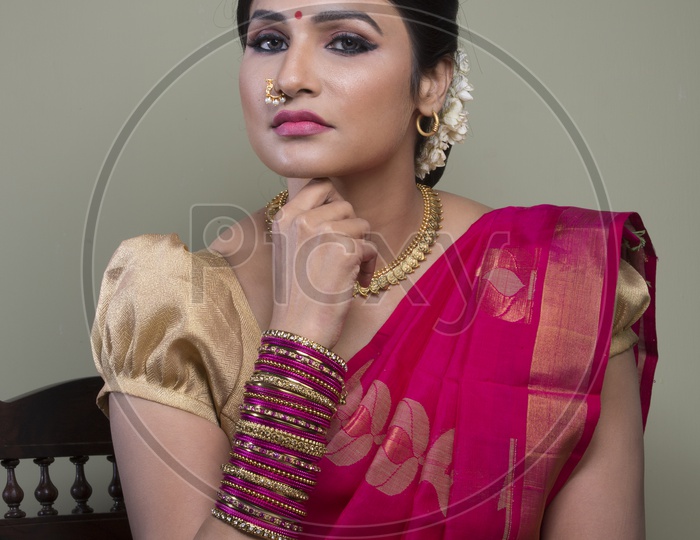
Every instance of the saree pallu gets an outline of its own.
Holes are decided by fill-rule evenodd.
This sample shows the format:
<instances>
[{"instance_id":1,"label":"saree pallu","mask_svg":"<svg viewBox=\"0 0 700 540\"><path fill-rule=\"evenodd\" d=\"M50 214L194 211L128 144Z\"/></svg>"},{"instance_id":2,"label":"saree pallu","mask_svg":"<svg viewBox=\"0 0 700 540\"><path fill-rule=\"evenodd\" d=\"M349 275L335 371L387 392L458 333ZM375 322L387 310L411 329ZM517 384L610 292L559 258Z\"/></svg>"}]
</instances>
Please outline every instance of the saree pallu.
<instances>
[{"instance_id":1,"label":"saree pallu","mask_svg":"<svg viewBox=\"0 0 700 540\"><path fill-rule=\"evenodd\" d=\"M654 278L656 257L637 214L609 213L544 205L532 208L507 208L486 213L418 280L374 338L349 361L348 398L335 419L318 484L309 502L304 538L352 538L453 539L470 538L508 540L538 538L544 511L582 457L590 441L599 416L601 388L610 348L617 278L621 256L630 262L650 286L651 303L634 328L641 340L635 345L644 422L647 414L656 359Z\"/></svg>"}]
</instances>

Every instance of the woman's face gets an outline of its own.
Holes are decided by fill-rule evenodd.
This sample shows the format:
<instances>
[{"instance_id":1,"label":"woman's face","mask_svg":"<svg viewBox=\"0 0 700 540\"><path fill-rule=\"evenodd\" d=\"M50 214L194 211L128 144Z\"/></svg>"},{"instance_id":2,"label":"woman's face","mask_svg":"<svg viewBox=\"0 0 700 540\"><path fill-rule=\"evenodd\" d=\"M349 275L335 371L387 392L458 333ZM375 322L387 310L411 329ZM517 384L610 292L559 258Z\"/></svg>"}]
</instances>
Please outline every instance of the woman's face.
<instances>
[{"instance_id":1,"label":"woman's face","mask_svg":"<svg viewBox=\"0 0 700 540\"><path fill-rule=\"evenodd\" d=\"M416 106L410 87L412 67L411 43L405 25L393 5L386 0L358 3L327 0L254 0L251 6L247 43L240 71L239 82L247 131L253 148L266 166L282 176L306 178L315 177L340 177L400 163L412 171L415 134L414 122ZM287 102L278 106L265 103L266 79L274 79L273 94L286 93Z\"/></svg>"}]
</instances>

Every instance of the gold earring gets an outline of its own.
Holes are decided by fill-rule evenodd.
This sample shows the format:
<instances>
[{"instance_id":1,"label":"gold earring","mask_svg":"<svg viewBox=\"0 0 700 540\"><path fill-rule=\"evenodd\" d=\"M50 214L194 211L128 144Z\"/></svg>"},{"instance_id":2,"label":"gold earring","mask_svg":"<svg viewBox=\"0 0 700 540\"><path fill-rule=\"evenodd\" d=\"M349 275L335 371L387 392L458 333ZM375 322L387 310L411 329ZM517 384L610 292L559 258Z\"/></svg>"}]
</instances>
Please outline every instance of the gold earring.
<instances>
[{"instance_id":1,"label":"gold earring","mask_svg":"<svg viewBox=\"0 0 700 540\"><path fill-rule=\"evenodd\" d=\"M282 92L278 95L273 95L272 91L274 87L274 79L266 79L265 103L270 104L277 106L281 103L286 103L287 96Z\"/></svg>"},{"instance_id":2,"label":"gold earring","mask_svg":"<svg viewBox=\"0 0 700 540\"><path fill-rule=\"evenodd\" d=\"M426 117L419 113L416 123L417 130L421 135L425 137L429 137L437 133L440 125L439 115L434 111L432 113L433 120L431 128L429 132L424 131L421 126L421 119Z\"/></svg>"}]
</instances>

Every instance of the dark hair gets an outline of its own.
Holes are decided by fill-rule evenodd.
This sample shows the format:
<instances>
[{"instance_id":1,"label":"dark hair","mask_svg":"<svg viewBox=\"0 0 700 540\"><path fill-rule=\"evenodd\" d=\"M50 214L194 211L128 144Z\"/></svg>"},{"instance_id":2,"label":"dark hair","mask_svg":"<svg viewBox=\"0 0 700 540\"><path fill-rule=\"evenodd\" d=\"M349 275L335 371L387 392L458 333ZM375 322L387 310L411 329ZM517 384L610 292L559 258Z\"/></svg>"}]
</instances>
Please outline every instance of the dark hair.
<instances>
[{"instance_id":1,"label":"dark hair","mask_svg":"<svg viewBox=\"0 0 700 540\"><path fill-rule=\"evenodd\" d=\"M418 91L421 77L435 67L445 55L453 57L458 45L458 26L456 20L459 5L458 0L389 0L397 9L405 22L412 45L413 67L411 86L414 96ZM237 26L242 45L245 46L252 0L239 0L237 7ZM435 185L445 171L443 166L432 171L420 182L431 186ZM420 137L417 142L416 151L417 155L424 140ZM449 155L449 147L445 154Z\"/></svg>"}]
</instances>

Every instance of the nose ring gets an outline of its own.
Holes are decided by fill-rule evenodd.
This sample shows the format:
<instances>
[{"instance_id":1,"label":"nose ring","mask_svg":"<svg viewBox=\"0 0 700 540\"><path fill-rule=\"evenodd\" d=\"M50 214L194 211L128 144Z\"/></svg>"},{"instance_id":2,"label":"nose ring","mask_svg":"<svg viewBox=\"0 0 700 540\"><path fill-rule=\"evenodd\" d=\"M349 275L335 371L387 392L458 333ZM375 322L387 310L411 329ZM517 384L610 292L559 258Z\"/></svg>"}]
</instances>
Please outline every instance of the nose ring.
<instances>
[{"instance_id":1,"label":"nose ring","mask_svg":"<svg viewBox=\"0 0 700 540\"><path fill-rule=\"evenodd\" d=\"M285 103L287 98L283 91L278 95L272 94L274 83L273 79L266 79L265 104L272 104L277 107L281 103Z\"/></svg>"}]
</instances>

